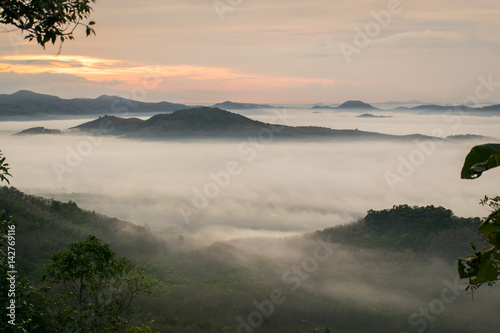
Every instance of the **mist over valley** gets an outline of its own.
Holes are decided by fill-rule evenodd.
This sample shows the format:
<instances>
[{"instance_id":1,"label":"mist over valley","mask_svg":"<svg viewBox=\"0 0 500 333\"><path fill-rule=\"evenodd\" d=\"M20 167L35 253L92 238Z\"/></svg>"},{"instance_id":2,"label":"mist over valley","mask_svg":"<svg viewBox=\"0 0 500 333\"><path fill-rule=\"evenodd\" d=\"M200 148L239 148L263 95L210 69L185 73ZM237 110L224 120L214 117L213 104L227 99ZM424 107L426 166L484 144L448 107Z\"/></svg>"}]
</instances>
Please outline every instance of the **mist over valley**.
<instances>
[{"instance_id":1,"label":"mist over valley","mask_svg":"<svg viewBox=\"0 0 500 333\"><path fill-rule=\"evenodd\" d=\"M486 331L498 326L494 310L499 304L499 292L493 288L482 288L475 293L473 303L456 271L456 258L468 255L469 242L484 243L474 230L477 217L488 215L488 209L477 204L485 194L495 195L500 175L493 172L472 182L460 180L460 172L465 156L473 145L489 142L497 135L496 117L385 112L379 117L360 117L366 109L317 113L314 108L277 108L244 109L244 117L218 109L192 109L221 115L210 128L219 128L215 136L169 136L160 140L126 135L152 118L139 114L126 118L107 117L15 122L0 122L2 150L8 158L14 176L10 185L36 198L4 188L0 194L0 203L11 210L16 201L27 212L14 217L29 225L45 214L50 215L52 235L63 234L63 239L45 238L47 243L68 243L92 232L130 258L146 260L149 274L169 287L159 289L159 298L144 303L157 322L151 326L162 332L176 331L182 326L186 332L243 332L306 331L316 327L345 332L408 332L441 331L468 332L479 325ZM319 140L313 136L284 140L277 135L258 136L263 129L280 128L293 129L311 126L350 132L383 133L382 137L347 136L341 139ZM258 124L254 130L230 136L219 135L233 124L226 119L237 119L236 124ZM24 269L37 277L37 264L45 252L32 256L28 246ZM27 239L43 237L36 224L23 231ZM367 223L374 218L388 226L376 230ZM113 121L113 132L105 133L104 121ZM186 130L197 124L188 118L182 124ZM397 227L408 217L414 226ZM31 134L15 135L27 128L35 128ZM382 218L387 210L392 219ZM161 115L177 118L175 113Z\"/></svg>"},{"instance_id":2,"label":"mist over valley","mask_svg":"<svg viewBox=\"0 0 500 333\"><path fill-rule=\"evenodd\" d=\"M483 194L494 192L494 182L486 177L475 182L460 181L459 172L464 158L471 146L496 135L497 131L493 118L440 115L396 115L392 118L372 119L357 118L352 112L314 114L310 110L278 109L250 117L261 122L282 124L278 116L286 115L286 126L320 126L338 129L354 129L395 135L422 134L431 137L444 137L467 134L483 135L477 140L450 140L442 142L431 139L399 142L362 140L339 142L284 142L274 137L250 135L227 140L202 140L154 142L87 134L28 136L19 137L10 135L33 125L64 130L86 122L80 119L25 123L1 123L2 141L16 174L12 185L35 194L74 201L84 208L156 228L172 228L188 238L202 232L200 239L227 239L244 236L246 231L254 235L299 233L351 222L363 216L367 210L389 208L397 204L423 205L432 204L447 207L460 216L481 216L485 211L476 204ZM191 206L192 212L181 213Z\"/></svg>"}]
</instances>

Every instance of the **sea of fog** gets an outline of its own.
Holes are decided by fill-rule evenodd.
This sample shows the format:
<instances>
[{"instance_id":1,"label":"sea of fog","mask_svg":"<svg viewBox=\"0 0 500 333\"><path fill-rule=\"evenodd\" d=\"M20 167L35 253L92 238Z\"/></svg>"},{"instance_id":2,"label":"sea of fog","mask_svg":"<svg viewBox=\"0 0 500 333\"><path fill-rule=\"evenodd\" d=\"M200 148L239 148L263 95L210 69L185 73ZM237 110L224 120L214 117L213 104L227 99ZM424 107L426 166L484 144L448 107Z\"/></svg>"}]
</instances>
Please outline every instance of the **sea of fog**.
<instances>
[{"instance_id":1,"label":"sea of fog","mask_svg":"<svg viewBox=\"0 0 500 333\"><path fill-rule=\"evenodd\" d=\"M459 216L486 216L487 210L478 204L483 195L499 195L500 171L492 171L473 181L460 180L460 172L465 156L473 145L495 140L441 142L430 140L419 142L356 141L352 142L278 142L268 137L264 140L256 138L220 142L152 142L109 137L94 137L69 135L13 136L15 132L34 126L63 129L85 122L85 119L21 122L0 122L0 148L7 157L12 169L12 185L27 193L63 200L73 200L82 208L147 226L170 235L183 235L203 244L215 241L246 237L271 236L281 237L348 223L363 217L369 209L386 209L398 204L443 206L452 210ZM315 114L312 109L280 109L276 110L258 110L246 114L252 119L290 125L322 126L338 129L355 129L400 135L417 133L443 137L462 134L474 134L497 138L500 118L439 115L416 115L407 113L385 112L391 118L358 118L359 112L339 112L323 111Z\"/></svg>"}]
</instances>

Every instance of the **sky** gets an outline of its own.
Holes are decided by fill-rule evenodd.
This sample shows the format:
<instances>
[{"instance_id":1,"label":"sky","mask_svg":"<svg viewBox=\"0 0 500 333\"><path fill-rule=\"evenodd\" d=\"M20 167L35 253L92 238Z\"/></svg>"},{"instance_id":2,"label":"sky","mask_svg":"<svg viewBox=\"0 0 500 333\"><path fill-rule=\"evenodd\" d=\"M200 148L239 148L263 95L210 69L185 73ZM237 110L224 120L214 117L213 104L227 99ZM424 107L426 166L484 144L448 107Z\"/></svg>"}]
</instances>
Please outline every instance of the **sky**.
<instances>
[{"instance_id":1,"label":"sky","mask_svg":"<svg viewBox=\"0 0 500 333\"><path fill-rule=\"evenodd\" d=\"M20 31L0 33L0 93L11 93L23 89L69 98L82 97L94 98L104 94L121 96L143 101L167 101L185 103L214 103L226 100L278 104L339 103L353 99L371 102L418 100L428 103L461 104L471 96L476 96L481 103L500 103L500 33L500 2L491 0L466 1L462 0L431 1L427 0L352 1L342 0L141 0L97 0L91 19L95 21L96 36L85 38L83 28L78 31L75 41L65 42L58 56L59 45L45 49L23 40ZM478 91L478 86L486 80L490 84Z\"/></svg>"}]
</instances>

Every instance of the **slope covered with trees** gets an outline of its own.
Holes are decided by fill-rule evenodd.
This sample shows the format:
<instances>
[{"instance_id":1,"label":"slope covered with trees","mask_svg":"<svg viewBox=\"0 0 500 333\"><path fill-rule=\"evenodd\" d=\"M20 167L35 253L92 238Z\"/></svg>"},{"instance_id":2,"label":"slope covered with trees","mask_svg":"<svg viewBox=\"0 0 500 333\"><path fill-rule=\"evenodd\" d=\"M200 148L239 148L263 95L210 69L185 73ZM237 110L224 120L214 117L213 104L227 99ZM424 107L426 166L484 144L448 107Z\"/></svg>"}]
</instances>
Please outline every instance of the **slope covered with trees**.
<instances>
[{"instance_id":1,"label":"slope covered with trees","mask_svg":"<svg viewBox=\"0 0 500 333\"><path fill-rule=\"evenodd\" d=\"M14 188L4 187L0 189L0 210L6 211L17 224L18 250L17 264L35 287L41 286L41 277L50 265L51 255L70 251L69 243L86 242L88 235L94 235L115 250L119 258L128 257L134 264L145 268L144 275L159 282L153 290L157 297L141 298L133 324L149 324L155 332L211 332L238 331L283 332L312 331L318 327L323 332L327 327L334 332L416 332L421 326L409 325L408 317L440 294L445 278L452 282L456 275L455 264L457 251L467 251L468 242L456 244L456 235L469 239L475 233L476 220L455 217L450 211L440 207L419 207L399 206L385 211L370 211L364 219L352 224L325 230L312 234L283 239L244 239L218 243L202 248L186 248L178 236L158 233L132 224L81 209L73 202L64 202L27 195ZM480 324L478 332L486 332L500 323L490 315L495 303L488 303L488 308L479 306L468 313L471 299L461 296L435 322L427 324L435 331L469 332ZM43 325L43 318L38 317L39 324ZM278 300L270 306L271 299Z\"/></svg>"},{"instance_id":2,"label":"slope covered with trees","mask_svg":"<svg viewBox=\"0 0 500 333\"><path fill-rule=\"evenodd\" d=\"M328 237L333 241L366 248L384 248L394 250L411 250L420 253L443 256L450 259L457 258L465 254L471 241L484 243L484 239L477 235L477 228L480 222L480 218L462 218L454 216L453 211L440 207L429 206L423 207L412 207L408 205L399 205L392 208L379 211L370 210L364 218L352 224L331 228L318 232L318 235L324 238Z\"/></svg>"}]
</instances>

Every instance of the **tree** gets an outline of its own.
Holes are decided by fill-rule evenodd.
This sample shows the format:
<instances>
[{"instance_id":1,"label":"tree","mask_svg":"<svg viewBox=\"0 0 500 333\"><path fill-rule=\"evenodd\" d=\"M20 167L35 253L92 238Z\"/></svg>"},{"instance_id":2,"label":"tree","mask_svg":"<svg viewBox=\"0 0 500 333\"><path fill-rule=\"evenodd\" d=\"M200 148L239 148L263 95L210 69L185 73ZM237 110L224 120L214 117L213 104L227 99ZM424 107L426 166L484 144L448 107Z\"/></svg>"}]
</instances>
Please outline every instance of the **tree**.
<instances>
[{"instance_id":1,"label":"tree","mask_svg":"<svg viewBox=\"0 0 500 333\"><path fill-rule=\"evenodd\" d=\"M116 258L116 253L110 250L108 244L102 244L100 240L90 235L85 242L70 244L70 251L53 255L44 280L49 283L35 290L26 277L21 277L17 271L16 260L16 243L17 224L4 212L0 212L0 314L4 320L0 321L0 332L113 332L124 326L124 314L131 316L133 300L142 295L150 294L153 282L146 279L142 271L125 258ZM0 151L0 182L4 181L8 182L9 167ZM73 209L77 206L73 201L59 206L66 209ZM131 327L138 332L147 332L149 326Z\"/></svg>"},{"instance_id":2,"label":"tree","mask_svg":"<svg viewBox=\"0 0 500 333\"><path fill-rule=\"evenodd\" d=\"M10 184L10 183L7 177L12 177L12 176L9 172L10 168L8 163L6 163L6 157L4 156L3 155L1 151L0 152L0 182L4 181Z\"/></svg>"},{"instance_id":3,"label":"tree","mask_svg":"<svg viewBox=\"0 0 500 333\"><path fill-rule=\"evenodd\" d=\"M131 316L131 307L135 299L142 295L150 294L153 282L146 279L142 271L125 258L116 259L116 253L110 249L108 244L104 244L94 236L88 236L85 241L71 244L69 251L53 255L44 280L48 281L50 289L57 300L55 314L63 331L80 332L93 332L116 331L125 325L125 315Z\"/></svg>"},{"instance_id":4,"label":"tree","mask_svg":"<svg viewBox=\"0 0 500 333\"><path fill-rule=\"evenodd\" d=\"M96 33L92 27L96 23L93 21L86 23L81 22L89 17L92 11L91 5L96 0L0 0L0 23L14 27L28 34L24 37L30 41L34 40L43 47L49 42L53 44L59 39L62 43L67 39L74 40L74 31L79 26L85 26L87 36Z\"/></svg>"},{"instance_id":5,"label":"tree","mask_svg":"<svg viewBox=\"0 0 500 333\"><path fill-rule=\"evenodd\" d=\"M458 270L461 278L468 278L469 282L468 289L473 291L481 286L485 283L491 285L499 279L500 275L500 196L492 198L486 196L479 202L484 206L489 206L492 210L490 214L485 218L479 227L478 231L490 244L477 251L476 246L472 243L472 248L476 252L467 257L458 260ZM475 179L481 176L484 171L500 166L500 144L484 144L472 148L465 160L461 175L462 179Z\"/></svg>"}]
</instances>

